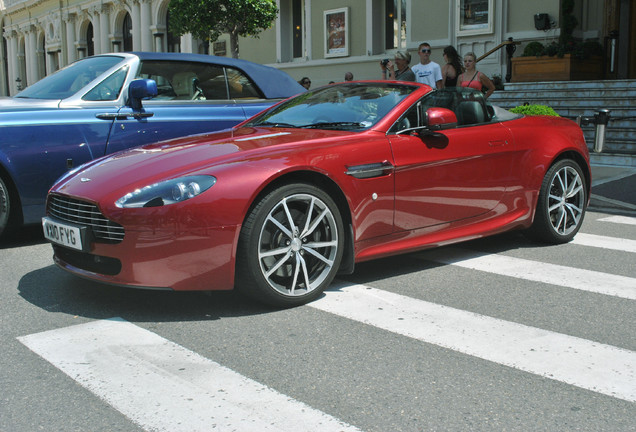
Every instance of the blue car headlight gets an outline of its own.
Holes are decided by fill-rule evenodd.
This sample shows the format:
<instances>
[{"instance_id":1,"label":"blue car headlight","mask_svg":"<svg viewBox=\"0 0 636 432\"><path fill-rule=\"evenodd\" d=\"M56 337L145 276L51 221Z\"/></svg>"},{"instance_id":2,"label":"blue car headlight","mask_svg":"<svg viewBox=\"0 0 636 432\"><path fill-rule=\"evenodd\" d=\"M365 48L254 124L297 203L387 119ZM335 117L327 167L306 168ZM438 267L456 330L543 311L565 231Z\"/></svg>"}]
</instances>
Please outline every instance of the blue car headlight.
<instances>
[{"instance_id":1,"label":"blue car headlight","mask_svg":"<svg viewBox=\"0 0 636 432\"><path fill-rule=\"evenodd\" d=\"M149 185L126 194L115 202L115 205L120 208L130 208L153 207L167 205L181 202L194 197L202 193L214 185L217 179L213 176L199 175L197 176L188 176L169 180Z\"/></svg>"}]
</instances>

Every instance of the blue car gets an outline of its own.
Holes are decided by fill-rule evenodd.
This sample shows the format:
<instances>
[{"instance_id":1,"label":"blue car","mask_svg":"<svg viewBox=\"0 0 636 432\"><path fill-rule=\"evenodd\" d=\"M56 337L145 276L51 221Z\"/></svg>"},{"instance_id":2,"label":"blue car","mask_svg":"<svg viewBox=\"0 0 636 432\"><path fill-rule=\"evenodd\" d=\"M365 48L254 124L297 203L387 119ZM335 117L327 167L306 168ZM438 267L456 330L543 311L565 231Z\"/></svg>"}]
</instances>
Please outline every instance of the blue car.
<instances>
[{"instance_id":1,"label":"blue car","mask_svg":"<svg viewBox=\"0 0 636 432\"><path fill-rule=\"evenodd\" d=\"M283 99L306 90L283 71L242 60L193 54L134 52L99 55L82 59L26 88L13 98L0 98L0 236L11 227L39 223L44 214L46 194L53 182L67 171L95 158L127 148L187 135L203 133L229 128Z\"/></svg>"}]
</instances>

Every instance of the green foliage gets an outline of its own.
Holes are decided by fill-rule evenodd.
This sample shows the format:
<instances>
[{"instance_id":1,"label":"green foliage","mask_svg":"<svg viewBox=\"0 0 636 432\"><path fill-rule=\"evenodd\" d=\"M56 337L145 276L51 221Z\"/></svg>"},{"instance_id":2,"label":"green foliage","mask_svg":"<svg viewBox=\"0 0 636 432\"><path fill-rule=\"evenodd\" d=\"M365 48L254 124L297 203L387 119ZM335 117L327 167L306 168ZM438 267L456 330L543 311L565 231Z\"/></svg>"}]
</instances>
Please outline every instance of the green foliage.
<instances>
[{"instance_id":1,"label":"green foliage","mask_svg":"<svg viewBox=\"0 0 636 432\"><path fill-rule=\"evenodd\" d=\"M522 56L527 57L532 56L536 56L538 57L544 55L545 47L542 43L537 41L533 41L533 42L528 43L524 49Z\"/></svg>"},{"instance_id":2,"label":"green foliage","mask_svg":"<svg viewBox=\"0 0 636 432\"><path fill-rule=\"evenodd\" d=\"M217 40L223 34L229 34L233 57L238 57L238 37L256 36L261 31L270 28L278 13L275 0L171 0L169 6L170 21L171 31L178 35L190 33L196 38L212 42Z\"/></svg>"},{"instance_id":3,"label":"green foliage","mask_svg":"<svg viewBox=\"0 0 636 432\"><path fill-rule=\"evenodd\" d=\"M514 113L532 116L542 115L555 116L559 116L559 114L554 111L551 107L543 105L521 105L523 106L518 106L508 110Z\"/></svg>"}]
</instances>

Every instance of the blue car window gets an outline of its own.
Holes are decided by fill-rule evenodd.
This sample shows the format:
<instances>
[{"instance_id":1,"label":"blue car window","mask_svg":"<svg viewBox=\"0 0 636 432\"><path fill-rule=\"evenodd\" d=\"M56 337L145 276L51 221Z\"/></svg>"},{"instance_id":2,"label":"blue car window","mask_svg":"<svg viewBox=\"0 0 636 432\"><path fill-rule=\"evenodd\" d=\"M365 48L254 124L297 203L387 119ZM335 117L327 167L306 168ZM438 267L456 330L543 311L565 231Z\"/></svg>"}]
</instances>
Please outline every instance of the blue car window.
<instances>
[{"instance_id":1,"label":"blue car window","mask_svg":"<svg viewBox=\"0 0 636 432\"><path fill-rule=\"evenodd\" d=\"M152 79L156 81L159 95L154 99L167 100L191 100L228 99L228 93L223 67L205 63L166 61L143 61L138 74L138 78Z\"/></svg>"},{"instance_id":2,"label":"blue car window","mask_svg":"<svg viewBox=\"0 0 636 432\"><path fill-rule=\"evenodd\" d=\"M121 92L121 89L127 75L129 67L126 65L105 79L82 97L83 100L90 101L108 101L117 100Z\"/></svg>"},{"instance_id":3,"label":"blue car window","mask_svg":"<svg viewBox=\"0 0 636 432\"><path fill-rule=\"evenodd\" d=\"M164 100L226 100L234 98L262 98L261 92L244 73L236 69L207 63L176 61L155 60L151 61L142 61L137 78L153 79L157 82L158 94L155 99Z\"/></svg>"},{"instance_id":4,"label":"blue car window","mask_svg":"<svg viewBox=\"0 0 636 432\"><path fill-rule=\"evenodd\" d=\"M101 56L99 57L89 58L73 63L57 72L44 78L28 87L24 90L16 95L17 98L52 99L64 99L74 95L74 94L103 73L125 60L121 57L117 56Z\"/></svg>"},{"instance_id":5,"label":"blue car window","mask_svg":"<svg viewBox=\"0 0 636 432\"><path fill-rule=\"evenodd\" d=\"M244 73L236 69L230 68L226 68L227 79L228 81L230 93L230 98L235 99L249 99L260 98L262 97L253 83Z\"/></svg>"}]
</instances>

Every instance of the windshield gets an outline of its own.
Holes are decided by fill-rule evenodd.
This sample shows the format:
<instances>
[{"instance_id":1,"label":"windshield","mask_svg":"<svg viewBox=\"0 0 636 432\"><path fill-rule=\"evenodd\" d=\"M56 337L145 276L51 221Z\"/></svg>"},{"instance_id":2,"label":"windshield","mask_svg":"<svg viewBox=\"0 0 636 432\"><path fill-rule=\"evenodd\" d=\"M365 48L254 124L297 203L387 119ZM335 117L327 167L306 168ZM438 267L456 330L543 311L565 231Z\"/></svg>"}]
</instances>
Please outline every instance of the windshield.
<instances>
[{"instance_id":1,"label":"windshield","mask_svg":"<svg viewBox=\"0 0 636 432\"><path fill-rule=\"evenodd\" d=\"M64 99L70 97L97 77L114 66L123 61L123 57L113 56L101 56L99 57L92 57L80 60L41 80L35 83L16 95L17 98L52 99Z\"/></svg>"},{"instance_id":2,"label":"windshield","mask_svg":"<svg viewBox=\"0 0 636 432\"><path fill-rule=\"evenodd\" d=\"M344 83L323 87L297 96L269 110L246 124L248 126L259 126L327 129L364 130L373 126L401 101L418 87L401 84L367 83Z\"/></svg>"}]
</instances>

